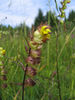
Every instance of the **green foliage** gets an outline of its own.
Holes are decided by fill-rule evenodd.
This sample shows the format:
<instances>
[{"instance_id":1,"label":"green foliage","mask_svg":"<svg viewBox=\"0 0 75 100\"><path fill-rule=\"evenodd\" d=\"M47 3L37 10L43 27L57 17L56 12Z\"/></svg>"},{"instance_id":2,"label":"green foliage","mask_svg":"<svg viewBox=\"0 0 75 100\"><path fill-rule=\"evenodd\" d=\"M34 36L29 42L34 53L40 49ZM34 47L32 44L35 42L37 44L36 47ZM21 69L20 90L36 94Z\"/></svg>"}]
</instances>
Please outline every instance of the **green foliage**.
<instances>
[{"instance_id":1,"label":"green foliage","mask_svg":"<svg viewBox=\"0 0 75 100\"><path fill-rule=\"evenodd\" d=\"M0 46L2 46L6 51L6 55L4 64L6 67L7 73L8 71L7 75L8 81L7 79L8 88L2 90L0 86L0 94L2 98L2 100L17 100L21 100L22 94L22 88L23 87L14 85L12 86L8 84L11 82L15 83L22 82L24 73L20 65L16 64L14 59L14 61L10 58L14 58L18 57L19 54L20 56L19 60L25 65L26 64L25 61L24 57L28 56L27 55L25 49L24 44L27 44L25 40L24 35L22 31L22 27L24 26L21 26L19 34L18 34L15 32L19 29L18 28L14 30L14 35L8 34L0 39ZM57 84L57 80L56 75L51 80L51 76L54 71L56 71L56 52L56 34L52 32L53 34L51 36L50 43L49 41L50 49L49 47L50 66L48 66L46 64L47 45L46 43L42 50L41 64L37 67L38 69L39 70L44 65L46 65L41 71L39 71L37 77L34 77L34 79L36 82L36 86L32 87L29 87L25 88L25 99L28 100L46 100L50 99L51 100L55 100L55 99L59 100ZM59 69L60 81L61 85L62 99L65 100L66 100L75 96L75 85L74 87L75 81L75 77L74 79L75 73L74 74L75 67L74 69L75 63L75 58L73 57L72 57L74 53L75 47L75 38L72 38L70 35L70 40L68 42L65 46L62 53L61 54L58 64ZM65 31L67 32L64 32L63 30L62 34L60 30L59 30L58 45L58 50L59 54L67 38L66 37L71 32L72 28ZM18 96L17 93L20 89L20 94L19 92ZM17 94L17 98L17 99L14 99L14 97L16 97ZM0 83L1 85L1 81L0 79ZM74 34L75 30L73 33Z\"/></svg>"},{"instance_id":2,"label":"green foliage","mask_svg":"<svg viewBox=\"0 0 75 100\"><path fill-rule=\"evenodd\" d=\"M68 19L68 21L71 21L75 26L75 11L72 10L69 14Z\"/></svg>"},{"instance_id":3,"label":"green foliage","mask_svg":"<svg viewBox=\"0 0 75 100\"><path fill-rule=\"evenodd\" d=\"M54 15L56 14L50 11L50 16L49 15L50 19L50 24L52 27L56 26L56 24L58 21L57 17ZM49 12L47 12L45 18L45 22L48 22L48 14Z\"/></svg>"},{"instance_id":4,"label":"green foliage","mask_svg":"<svg viewBox=\"0 0 75 100\"><path fill-rule=\"evenodd\" d=\"M26 33L29 33L30 28L29 27L25 25L25 23L21 24L18 26L14 27L14 28L9 25L7 27L3 25L0 25L0 34L11 34L12 37L15 33L15 35L23 34L24 36L28 34Z\"/></svg>"},{"instance_id":5,"label":"green foliage","mask_svg":"<svg viewBox=\"0 0 75 100\"><path fill-rule=\"evenodd\" d=\"M37 16L35 19L34 24L35 28L37 28L37 27L40 23L44 23L48 22L48 19L50 19L50 24L53 28L55 26L56 28L56 24L58 21L57 16L56 18L55 13L51 12L52 11L47 12L45 16L43 14L42 10L40 8ZM50 13L50 17L49 15L50 18L48 18L48 14Z\"/></svg>"},{"instance_id":6,"label":"green foliage","mask_svg":"<svg viewBox=\"0 0 75 100\"><path fill-rule=\"evenodd\" d=\"M38 25L39 27L39 25L41 22L45 22L45 17L44 19L43 13L41 9L39 9L37 17L35 19L34 23L35 29Z\"/></svg>"}]
</instances>

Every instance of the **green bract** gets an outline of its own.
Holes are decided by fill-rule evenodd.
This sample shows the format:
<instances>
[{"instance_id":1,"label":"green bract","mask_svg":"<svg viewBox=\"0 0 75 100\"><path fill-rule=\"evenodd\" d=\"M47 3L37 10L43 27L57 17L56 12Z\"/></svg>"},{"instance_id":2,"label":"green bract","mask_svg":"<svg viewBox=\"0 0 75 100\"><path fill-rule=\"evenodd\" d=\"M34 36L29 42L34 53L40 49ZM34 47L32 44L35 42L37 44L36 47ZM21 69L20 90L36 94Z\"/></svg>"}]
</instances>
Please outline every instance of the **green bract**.
<instances>
[{"instance_id":1,"label":"green bract","mask_svg":"<svg viewBox=\"0 0 75 100\"><path fill-rule=\"evenodd\" d=\"M42 43L42 38L40 33L37 29L34 33L34 41L37 43Z\"/></svg>"},{"instance_id":2,"label":"green bract","mask_svg":"<svg viewBox=\"0 0 75 100\"><path fill-rule=\"evenodd\" d=\"M34 45L34 41L30 41L29 44L32 49L36 50L37 49L37 45Z\"/></svg>"}]
</instances>

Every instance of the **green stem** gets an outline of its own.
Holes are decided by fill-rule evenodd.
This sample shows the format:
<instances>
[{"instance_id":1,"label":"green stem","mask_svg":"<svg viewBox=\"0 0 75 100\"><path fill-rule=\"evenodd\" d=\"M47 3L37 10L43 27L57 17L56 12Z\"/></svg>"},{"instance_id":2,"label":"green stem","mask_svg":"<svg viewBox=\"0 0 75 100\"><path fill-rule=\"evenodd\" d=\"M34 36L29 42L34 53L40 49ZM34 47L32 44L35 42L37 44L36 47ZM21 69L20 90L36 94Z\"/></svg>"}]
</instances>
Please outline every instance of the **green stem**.
<instances>
[{"instance_id":1,"label":"green stem","mask_svg":"<svg viewBox=\"0 0 75 100\"><path fill-rule=\"evenodd\" d=\"M26 73L28 65L27 63L26 68L26 69L24 73L23 83L22 90L22 100L24 100L24 88L26 76Z\"/></svg>"},{"instance_id":2,"label":"green stem","mask_svg":"<svg viewBox=\"0 0 75 100\"><path fill-rule=\"evenodd\" d=\"M58 60L58 35L57 33L56 42L56 55L57 53L56 57L57 55L56 60L56 64L57 76L57 81L59 93L59 96L60 100L62 100L61 94L60 81L59 77L59 73Z\"/></svg>"},{"instance_id":3,"label":"green stem","mask_svg":"<svg viewBox=\"0 0 75 100\"><path fill-rule=\"evenodd\" d=\"M50 50L50 41L48 41L47 48L47 64L49 68L49 64L51 63L49 63L50 59L49 55L50 56L49 48ZM50 25L50 11L49 9L48 16L48 25ZM49 3L50 5L50 0L48 1ZM50 10L50 6L49 4L49 8Z\"/></svg>"}]
</instances>

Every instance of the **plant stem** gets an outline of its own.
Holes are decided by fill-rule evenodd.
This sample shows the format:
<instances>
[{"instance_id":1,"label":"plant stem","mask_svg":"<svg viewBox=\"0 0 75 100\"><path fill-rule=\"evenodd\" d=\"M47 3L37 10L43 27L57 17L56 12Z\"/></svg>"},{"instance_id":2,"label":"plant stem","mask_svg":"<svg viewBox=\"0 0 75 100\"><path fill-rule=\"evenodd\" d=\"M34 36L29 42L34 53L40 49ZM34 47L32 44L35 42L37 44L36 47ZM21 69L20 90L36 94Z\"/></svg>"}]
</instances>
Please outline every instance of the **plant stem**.
<instances>
[{"instance_id":1,"label":"plant stem","mask_svg":"<svg viewBox=\"0 0 75 100\"><path fill-rule=\"evenodd\" d=\"M27 63L26 68L26 69L24 73L23 83L22 90L22 100L24 100L24 88L26 76L26 73L28 65Z\"/></svg>"},{"instance_id":2,"label":"plant stem","mask_svg":"<svg viewBox=\"0 0 75 100\"><path fill-rule=\"evenodd\" d=\"M62 100L61 96L61 92L60 83L59 74L58 61L58 35L57 33L56 42L56 55L57 53L56 57L57 55L56 60L56 64L57 76L57 81L59 93L59 96L60 100Z\"/></svg>"},{"instance_id":3,"label":"plant stem","mask_svg":"<svg viewBox=\"0 0 75 100\"><path fill-rule=\"evenodd\" d=\"M50 57L50 50L49 52L50 46L50 41L48 41L47 48L47 64L49 68L49 66L50 62L49 64L50 59L49 55ZM50 25L50 0L48 0L49 6L48 19L48 25Z\"/></svg>"}]
</instances>

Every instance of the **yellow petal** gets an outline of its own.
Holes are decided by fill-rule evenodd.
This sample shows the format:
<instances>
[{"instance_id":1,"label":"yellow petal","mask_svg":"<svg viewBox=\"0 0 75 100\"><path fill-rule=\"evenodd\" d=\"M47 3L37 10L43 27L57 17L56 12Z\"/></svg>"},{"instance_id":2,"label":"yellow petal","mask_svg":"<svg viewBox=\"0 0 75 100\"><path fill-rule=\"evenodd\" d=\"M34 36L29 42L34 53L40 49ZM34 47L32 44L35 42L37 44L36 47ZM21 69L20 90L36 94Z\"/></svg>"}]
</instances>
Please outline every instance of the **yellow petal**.
<instances>
[{"instance_id":1,"label":"yellow petal","mask_svg":"<svg viewBox=\"0 0 75 100\"><path fill-rule=\"evenodd\" d=\"M2 50L2 54L5 55L6 51L4 50Z\"/></svg>"}]
</instances>

